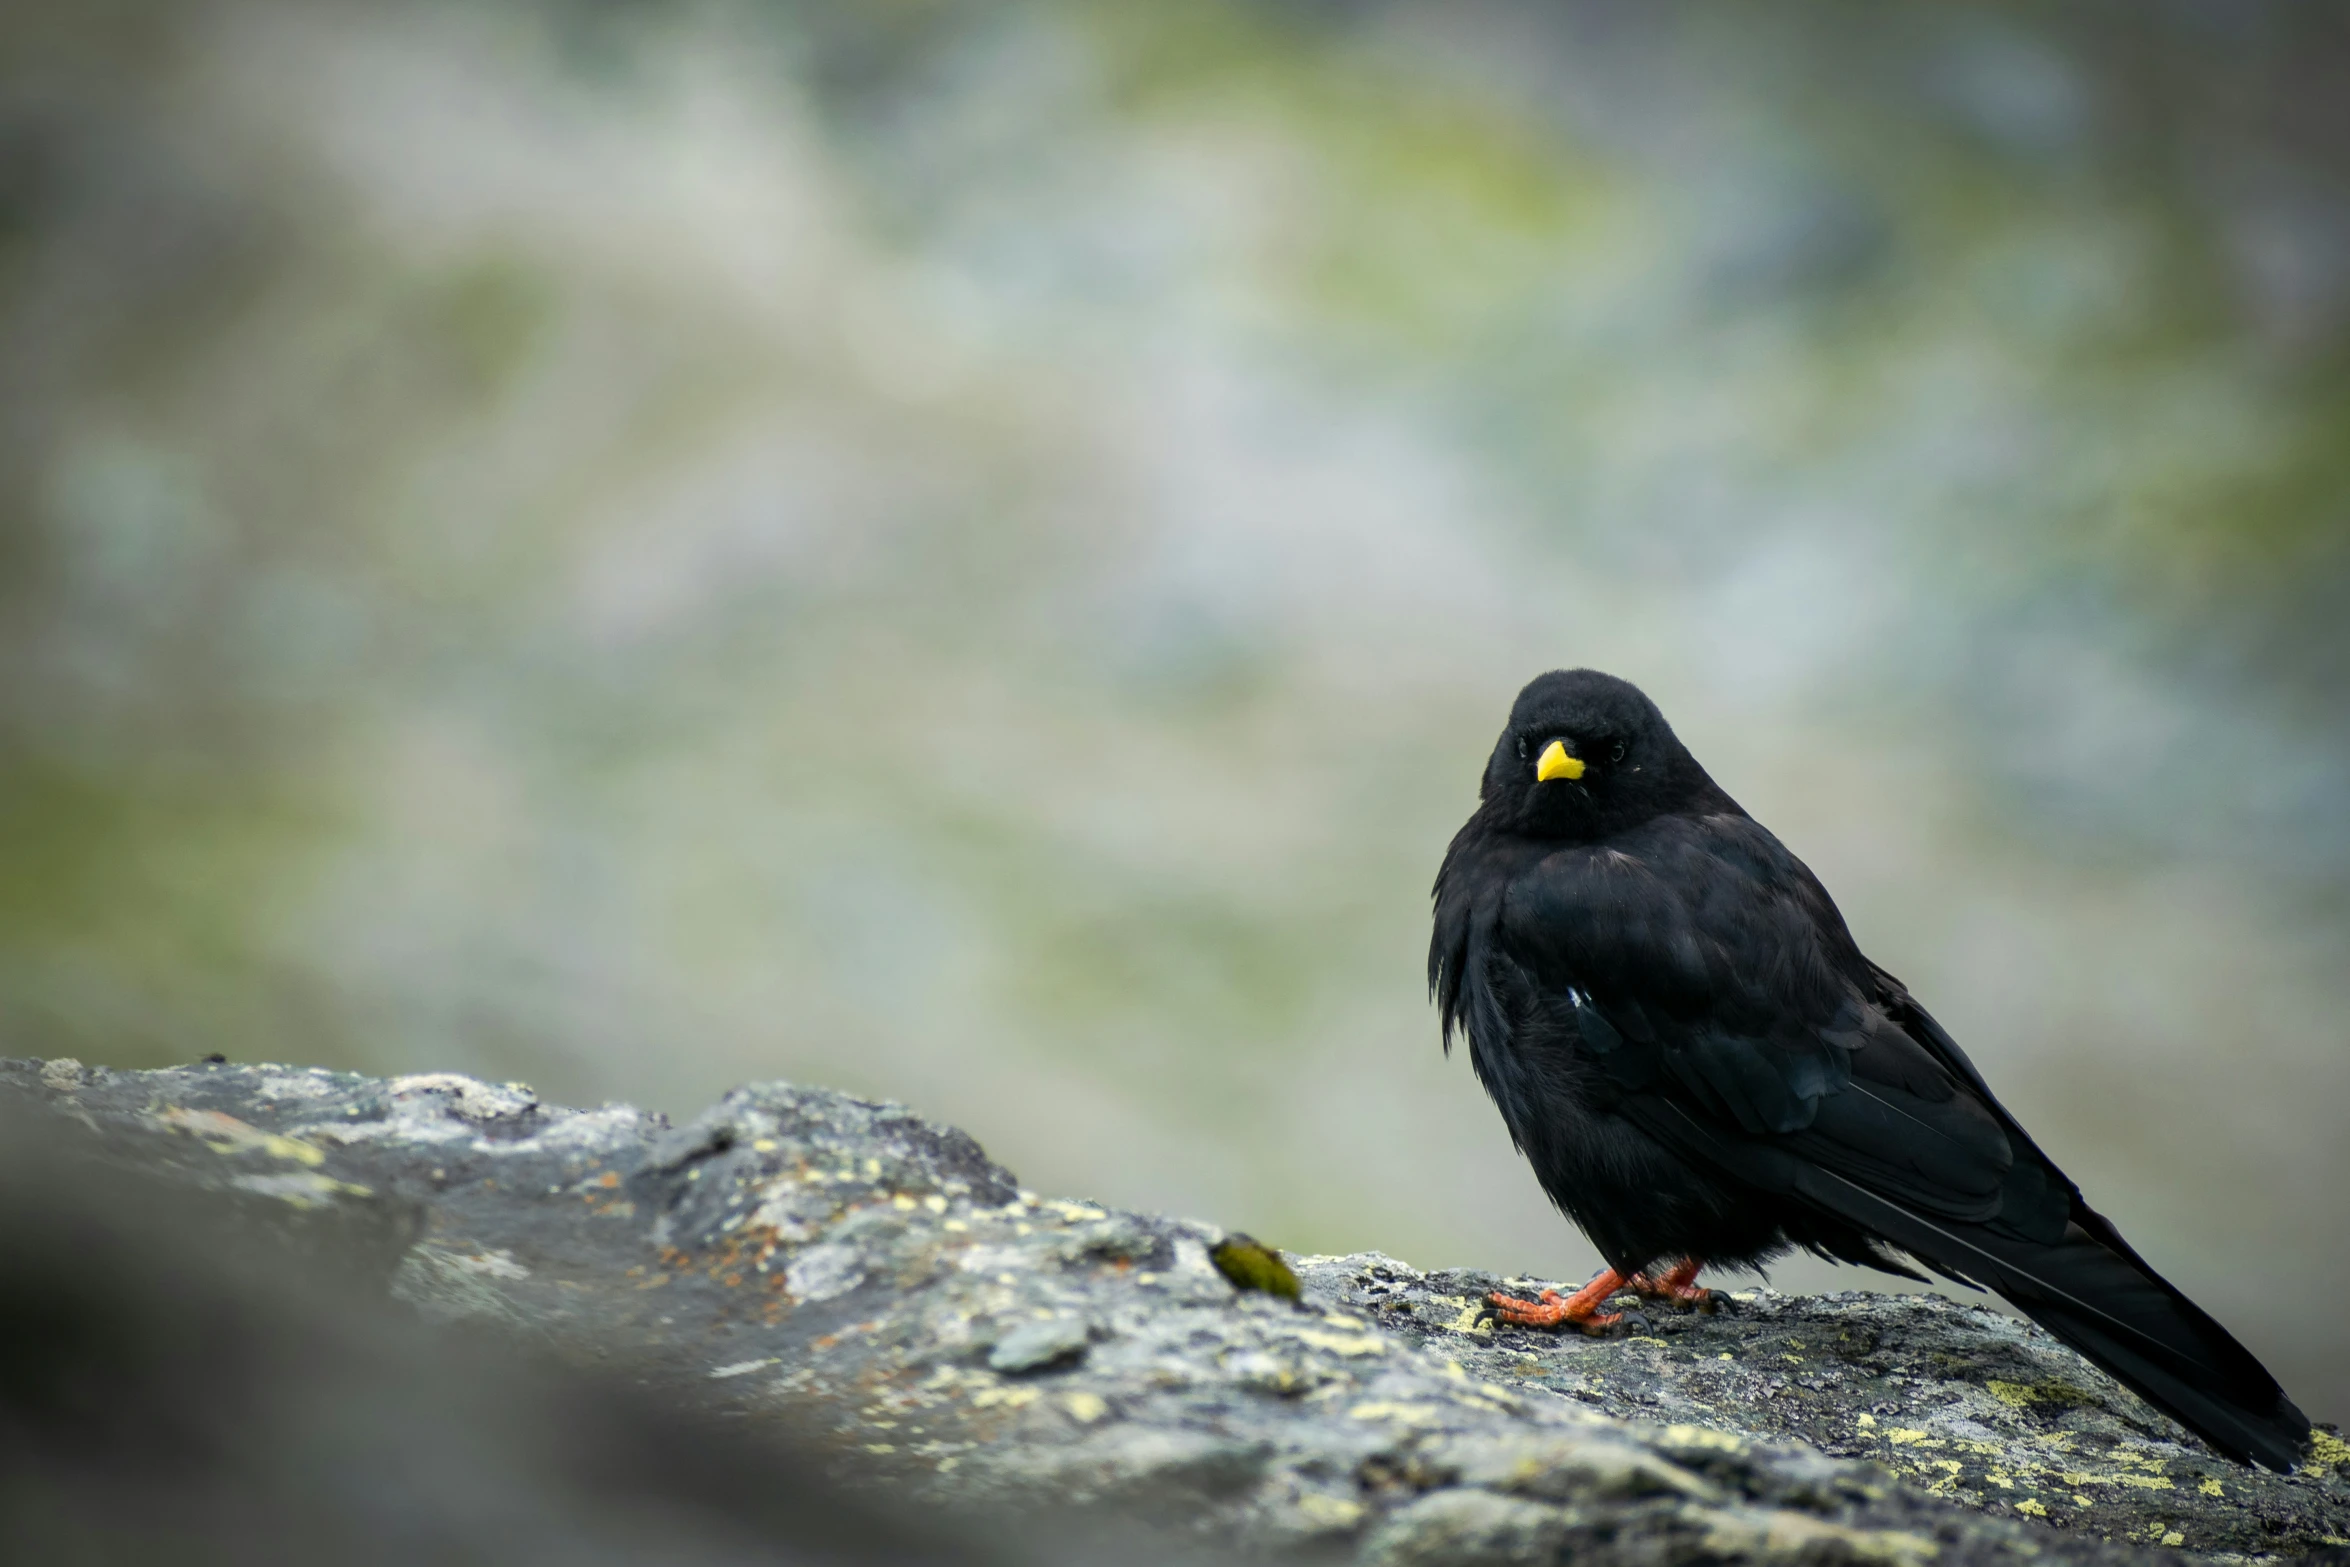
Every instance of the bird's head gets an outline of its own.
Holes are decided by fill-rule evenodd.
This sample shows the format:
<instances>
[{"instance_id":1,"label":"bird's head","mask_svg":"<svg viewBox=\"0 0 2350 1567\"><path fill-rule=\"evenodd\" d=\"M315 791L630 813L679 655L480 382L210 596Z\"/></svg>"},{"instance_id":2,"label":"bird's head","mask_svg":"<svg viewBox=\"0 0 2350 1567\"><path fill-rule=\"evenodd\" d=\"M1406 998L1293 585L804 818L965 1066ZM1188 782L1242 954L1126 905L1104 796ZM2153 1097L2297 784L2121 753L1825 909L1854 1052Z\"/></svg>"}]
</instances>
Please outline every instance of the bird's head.
<instances>
[{"instance_id":1,"label":"bird's head","mask_svg":"<svg viewBox=\"0 0 2350 1567\"><path fill-rule=\"evenodd\" d=\"M1683 746L1655 704L1631 683L1594 670L1578 669L1540 675L1521 691L1486 769L1480 792L1489 817L1530 836L1588 841L1696 803L1719 792Z\"/></svg>"}]
</instances>

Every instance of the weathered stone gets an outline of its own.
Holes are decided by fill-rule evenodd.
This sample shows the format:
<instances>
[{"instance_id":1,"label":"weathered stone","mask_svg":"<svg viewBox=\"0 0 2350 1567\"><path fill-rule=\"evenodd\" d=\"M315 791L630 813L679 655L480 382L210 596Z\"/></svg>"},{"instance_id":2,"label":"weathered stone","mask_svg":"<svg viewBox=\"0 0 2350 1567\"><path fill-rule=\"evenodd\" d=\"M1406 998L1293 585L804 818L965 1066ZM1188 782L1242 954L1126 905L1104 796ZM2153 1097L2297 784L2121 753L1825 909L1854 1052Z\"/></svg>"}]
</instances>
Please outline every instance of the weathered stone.
<instances>
[{"instance_id":1,"label":"weathered stone","mask_svg":"<svg viewBox=\"0 0 2350 1567\"><path fill-rule=\"evenodd\" d=\"M131 1074L0 1062L0 1086L98 1130L109 1150L321 1231L365 1235L397 1292L429 1316L519 1327L574 1356L622 1359L729 1412L828 1433L845 1476L947 1504L1089 1506L1152 1519L1201 1547L1385 1561L1974 1563L2044 1556L2117 1561L2162 1544L2246 1557L2309 1552L2350 1535L2338 1442L2290 1478L2228 1465L2043 1334L1993 1311L1930 1297L1736 1295L1718 1315L1657 1313L1601 1340L1497 1327L1479 1307L1486 1290L1555 1282L1419 1271L1381 1256L1290 1258L1303 1298L1235 1290L1211 1259L1218 1228L1027 1194L971 1141L893 1106L780 1084L742 1088L682 1129L628 1108L559 1110L521 1088L441 1075L387 1079L228 1065Z\"/></svg>"},{"instance_id":2,"label":"weathered stone","mask_svg":"<svg viewBox=\"0 0 2350 1567\"><path fill-rule=\"evenodd\" d=\"M1089 1332L1082 1318L1056 1317L1017 1326L998 1340L989 1354L987 1364L999 1373L1015 1374L1068 1363L1081 1357L1088 1346Z\"/></svg>"},{"instance_id":3,"label":"weathered stone","mask_svg":"<svg viewBox=\"0 0 2350 1567\"><path fill-rule=\"evenodd\" d=\"M1366 1542L1360 1558L1369 1567L1507 1567L1511 1564L1552 1561L1558 1557L1568 1532L1570 1516L1559 1507L1531 1503L1472 1489L1449 1489L1431 1493L1398 1510Z\"/></svg>"},{"instance_id":4,"label":"weathered stone","mask_svg":"<svg viewBox=\"0 0 2350 1567\"><path fill-rule=\"evenodd\" d=\"M2027 1518L2067 1533L2252 1556L2327 1548L2350 1531L2339 1441L2324 1434L2305 1473L2286 1478L2224 1460L2041 1330L1995 1309L1932 1296L1847 1293L1795 1298L1760 1289L1726 1295L1715 1314L1658 1311L1626 1295L1616 1306L1647 1315L1604 1338L1516 1329L1479 1318L1472 1304L1497 1287L1522 1292L1547 1282L1460 1272L1423 1273L1387 1258L1309 1258L1299 1266L1310 1290L1365 1312L1406 1340L1451 1354L1472 1374L1519 1390L1555 1393L1622 1419L1661 1422L1692 1440L1800 1441L1826 1455L1871 1459L1915 1488L1996 1515ZM1678 1454L1702 1469L1701 1449Z\"/></svg>"}]
</instances>

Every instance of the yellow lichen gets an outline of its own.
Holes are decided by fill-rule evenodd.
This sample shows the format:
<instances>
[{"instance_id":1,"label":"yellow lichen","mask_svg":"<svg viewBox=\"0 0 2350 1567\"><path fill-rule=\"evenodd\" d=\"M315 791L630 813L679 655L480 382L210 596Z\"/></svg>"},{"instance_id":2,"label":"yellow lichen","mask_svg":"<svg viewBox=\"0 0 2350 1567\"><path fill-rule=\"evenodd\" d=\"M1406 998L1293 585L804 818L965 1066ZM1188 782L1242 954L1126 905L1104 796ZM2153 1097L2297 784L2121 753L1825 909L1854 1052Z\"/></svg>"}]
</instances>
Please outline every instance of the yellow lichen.
<instances>
[{"instance_id":1,"label":"yellow lichen","mask_svg":"<svg viewBox=\"0 0 2350 1567\"><path fill-rule=\"evenodd\" d=\"M1431 1426L1443 1423L1444 1413L1440 1406L1422 1403L1374 1401L1353 1406L1348 1412L1350 1418L1366 1421L1382 1421L1409 1426Z\"/></svg>"},{"instance_id":2,"label":"yellow lichen","mask_svg":"<svg viewBox=\"0 0 2350 1567\"><path fill-rule=\"evenodd\" d=\"M2060 1380L2051 1380L2034 1385L1992 1379L1984 1383L1988 1392L2009 1406L2020 1410L2038 1404L2060 1409L2097 1405L2099 1401L2095 1396Z\"/></svg>"},{"instance_id":3,"label":"yellow lichen","mask_svg":"<svg viewBox=\"0 0 2350 1567\"><path fill-rule=\"evenodd\" d=\"M1307 1492L1297 1497L1296 1510L1312 1524L1328 1529L1349 1529L1361 1522L1365 1508L1358 1502L1320 1492Z\"/></svg>"},{"instance_id":4,"label":"yellow lichen","mask_svg":"<svg viewBox=\"0 0 2350 1567\"><path fill-rule=\"evenodd\" d=\"M1745 1444L1737 1438L1709 1428L1685 1424L1674 1424L1665 1428L1663 1435L1669 1446L1738 1453L1745 1451Z\"/></svg>"},{"instance_id":5,"label":"yellow lichen","mask_svg":"<svg viewBox=\"0 0 2350 1567\"><path fill-rule=\"evenodd\" d=\"M325 1162L325 1152L306 1141L267 1132L221 1112L168 1106L155 1114L153 1120L164 1128L194 1136L218 1154L259 1153L274 1159L290 1160L314 1167Z\"/></svg>"},{"instance_id":6,"label":"yellow lichen","mask_svg":"<svg viewBox=\"0 0 2350 1567\"><path fill-rule=\"evenodd\" d=\"M1776 1510L1761 1518L1725 1510L1711 1518L1703 1548L1722 1557L1786 1561L1835 1559L1885 1564L1889 1567L1915 1567L1939 1555L1939 1548L1928 1538L1906 1531L1853 1529L1789 1510Z\"/></svg>"},{"instance_id":7,"label":"yellow lichen","mask_svg":"<svg viewBox=\"0 0 2350 1567\"><path fill-rule=\"evenodd\" d=\"M981 1390L973 1395L970 1401L973 1408L987 1408L999 1405L1016 1410L1036 1401L1040 1394L1038 1389L1031 1387L989 1387Z\"/></svg>"},{"instance_id":8,"label":"yellow lichen","mask_svg":"<svg viewBox=\"0 0 2350 1567\"><path fill-rule=\"evenodd\" d=\"M1450 1331L1467 1335L1491 1338L1493 1331L1492 1321L1484 1319L1479 1302L1449 1296L1437 1298L1440 1304L1458 1305L1458 1313L1448 1327Z\"/></svg>"},{"instance_id":9,"label":"yellow lichen","mask_svg":"<svg viewBox=\"0 0 2350 1567\"><path fill-rule=\"evenodd\" d=\"M1916 1471L1926 1482L1929 1491L1947 1495L1954 1492L1963 1473L1963 1464L1955 1460L1933 1460L1919 1466Z\"/></svg>"}]
</instances>

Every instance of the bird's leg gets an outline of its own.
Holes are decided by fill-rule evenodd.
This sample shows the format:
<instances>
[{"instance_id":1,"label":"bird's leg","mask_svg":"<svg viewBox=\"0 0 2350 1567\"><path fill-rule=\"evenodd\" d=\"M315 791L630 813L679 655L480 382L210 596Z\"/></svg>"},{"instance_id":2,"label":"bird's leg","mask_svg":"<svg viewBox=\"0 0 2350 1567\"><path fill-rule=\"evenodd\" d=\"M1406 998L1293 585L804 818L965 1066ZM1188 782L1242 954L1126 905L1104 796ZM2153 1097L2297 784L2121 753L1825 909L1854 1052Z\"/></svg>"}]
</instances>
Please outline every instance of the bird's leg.
<instances>
[{"instance_id":1,"label":"bird's leg","mask_svg":"<svg viewBox=\"0 0 2350 1567\"><path fill-rule=\"evenodd\" d=\"M1631 1276L1625 1283L1635 1292L1646 1298L1702 1308L1711 1303L1711 1292L1694 1282L1702 1266L1700 1258L1683 1258L1662 1274L1646 1271Z\"/></svg>"},{"instance_id":2,"label":"bird's leg","mask_svg":"<svg viewBox=\"0 0 2350 1567\"><path fill-rule=\"evenodd\" d=\"M1527 1301L1495 1291L1487 1296L1501 1321L1517 1326L1551 1327L1570 1324L1595 1335L1620 1320L1618 1314L1599 1311L1599 1307L1625 1285L1622 1276L1610 1268L1570 1296L1561 1296L1555 1290L1544 1289L1539 1301Z\"/></svg>"}]
</instances>

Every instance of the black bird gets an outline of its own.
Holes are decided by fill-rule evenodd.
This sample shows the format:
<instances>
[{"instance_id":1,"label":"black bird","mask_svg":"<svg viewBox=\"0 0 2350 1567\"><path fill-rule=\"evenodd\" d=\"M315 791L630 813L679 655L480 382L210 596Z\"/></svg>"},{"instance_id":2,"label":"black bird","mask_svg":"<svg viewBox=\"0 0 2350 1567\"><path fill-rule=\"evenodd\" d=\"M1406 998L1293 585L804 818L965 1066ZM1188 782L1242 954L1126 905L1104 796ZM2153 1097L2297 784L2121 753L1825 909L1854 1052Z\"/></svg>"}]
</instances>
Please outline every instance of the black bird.
<instances>
[{"instance_id":1,"label":"black bird","mask_svg":"<svg viewBox=\"0 0 2350 1567\"><path fill-rule=\"evenodd\" d=\"M1896 978L1864 957L1820 881L1706 774L1641 690L1595 670L1543 674L1521 691L1482 779L1479 806L1449 846L1437 879L1429 974L1448 1051L1456 1028L1467 1036L1473 1067L1549 1196L1592 1240L1610 1269L1572 1297L1492 1298L1507 1322L1604 1328L1603 1302L1625 1287L1691 1301L1701 1263L1753 1267L1794 1247L1920 1279L1905 1258L1961 1283L1990 1289L2232 1458L2289 1470L2309 1441L2310 1424L2254 1356L2136 1254L2002 1106L1966 1055Z\"/></svg>"}]
</instances>

